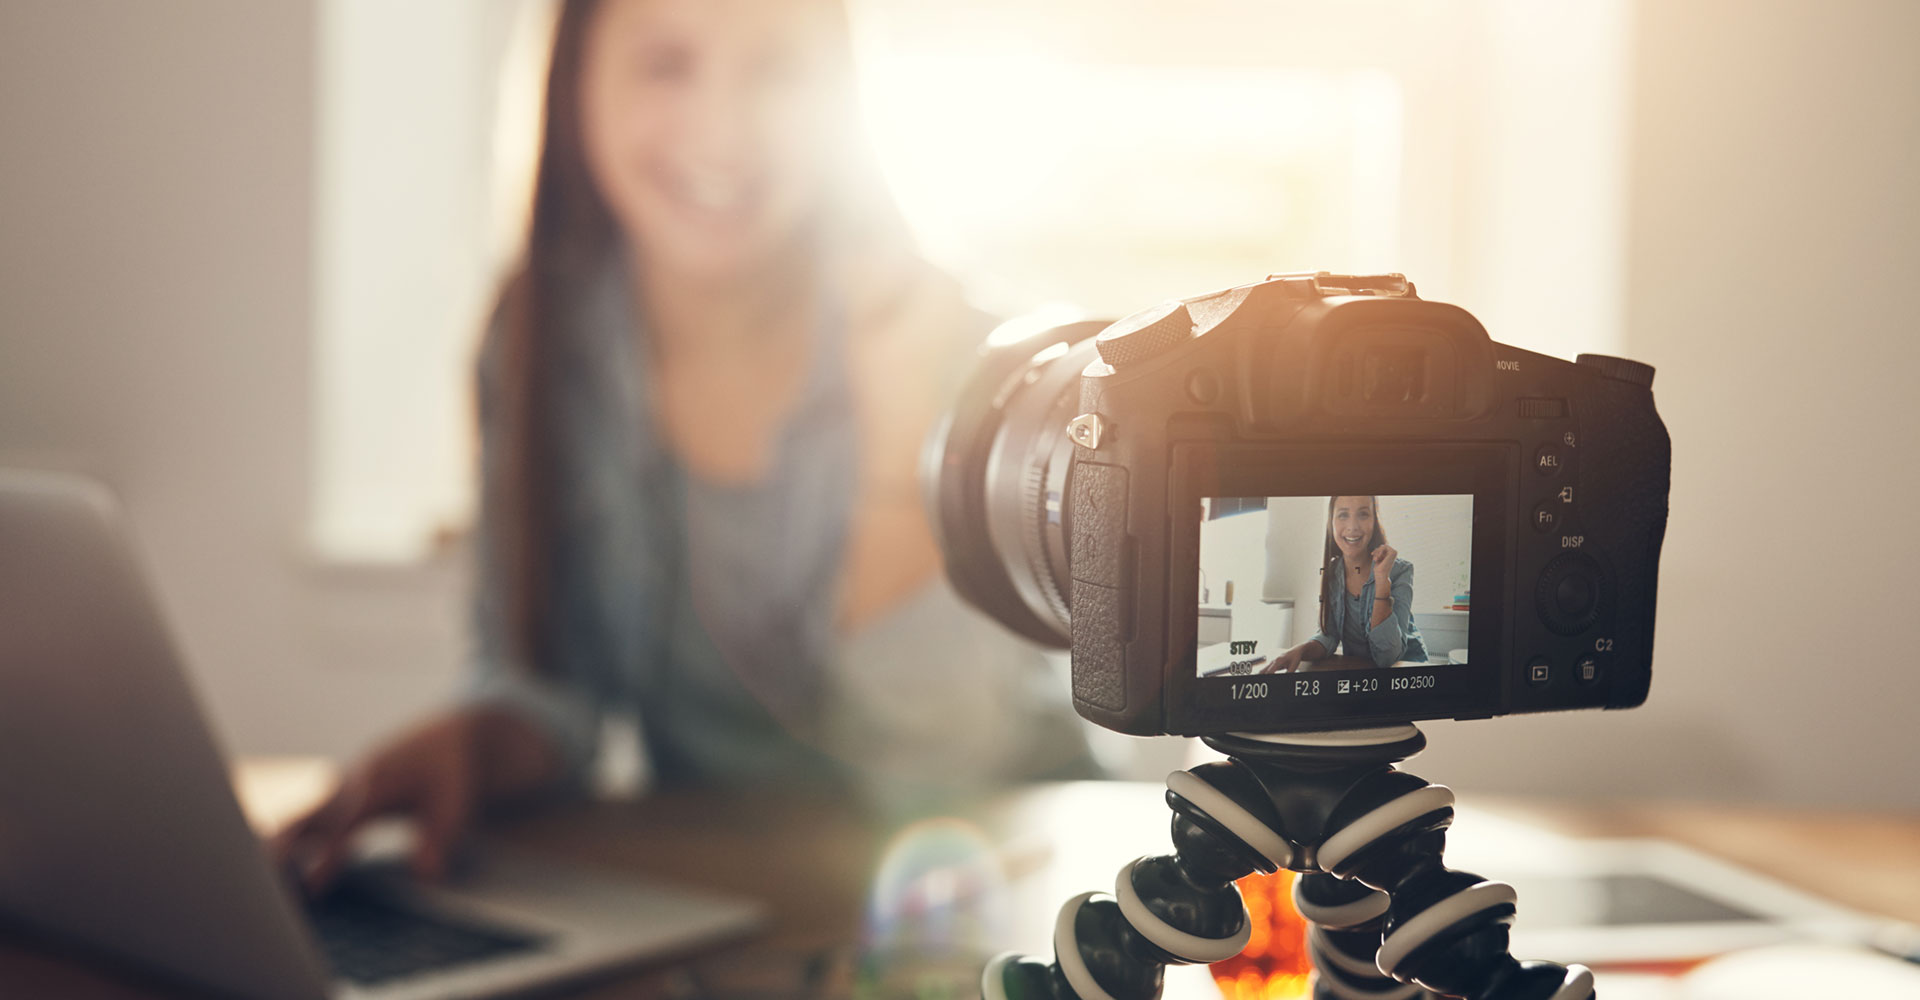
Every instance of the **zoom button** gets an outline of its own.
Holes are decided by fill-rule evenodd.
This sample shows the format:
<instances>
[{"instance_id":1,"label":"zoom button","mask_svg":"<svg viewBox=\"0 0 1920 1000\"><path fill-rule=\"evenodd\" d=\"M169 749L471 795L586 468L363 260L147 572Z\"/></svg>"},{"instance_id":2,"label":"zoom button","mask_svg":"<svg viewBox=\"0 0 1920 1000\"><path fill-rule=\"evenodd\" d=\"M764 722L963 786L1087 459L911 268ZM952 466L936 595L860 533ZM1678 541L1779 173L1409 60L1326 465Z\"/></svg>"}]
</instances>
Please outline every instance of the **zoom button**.
<instances>
[{"instance_id":1,"label":"zoom button","mask_svg":"<svg viewBox=\"0 0 1920 1000\"><path fill-rule=\"evenodd\" d=\"M1535 460L1536 471L1543 476L1554 477L1562 474L1566 467L1566 456L1560 448L1551 444L1540 446L1536 453Z\"/></svg>"}]
</instances>

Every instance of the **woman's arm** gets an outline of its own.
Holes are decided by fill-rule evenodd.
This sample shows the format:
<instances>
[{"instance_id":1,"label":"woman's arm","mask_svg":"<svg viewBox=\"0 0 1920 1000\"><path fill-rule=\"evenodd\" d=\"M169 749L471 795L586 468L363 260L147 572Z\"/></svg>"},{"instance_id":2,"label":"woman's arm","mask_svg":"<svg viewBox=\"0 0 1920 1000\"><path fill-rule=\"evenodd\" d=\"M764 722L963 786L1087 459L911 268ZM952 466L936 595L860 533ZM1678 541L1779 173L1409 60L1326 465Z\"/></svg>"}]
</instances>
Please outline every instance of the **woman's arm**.
<instances>
[{"instance_id":1,"label":"woman's arm","mask_svg":"<svg viewBox=\"0 0 1920 1000\"><path fill-rule=\"evenodd\" d=\"M1333 654L1339 647L1342 626L1340 620L1343 610L1335 595L1327 593L1321 596L1327 607L1327 620L1323 627L1319 627L1310 640L1295 647L1300 653L1300 660L1316 661Z\"/></svg>"},{"instance_id":2,"label":"woman's arm","mask_svg":"<svg viewBox=\"0 0 1920 1000\"><path fill-rule=\"evenodd\" d=\"M502 542L508 529L510 461L507 452L511 439L504 352L506 308L502 306L489 326L476 370L480 451L480 511L473 537L474 588L470 615L471 669L461 706L482 714L506 712L525 723L524 729L550 740L559 775L571 778L583 777L597 749L600 710L584 692L541 672L519 658L510 632L509 573Z\"/></svg>"},{"instance_id":3,"label":"woman's arm","mask_svg":"<svg viewBox=\"0 0 1920 1000\"><path fill-rule=\"evenodd\" d=\"M1272 660L1261 673L1289 672L1295 669L1303 662L1313 662L1324 658L1329 655L1331 647L1318 636L1293 647Z\"/></svg>"},{"instance_id":4,"label":"woman's arm","mask_svg":"<svg viewBox=\"0 0 1920 1000\"><path fill-rule=\"evenodd\" d=\"M964 603L944 577L938 577L835 643L825 664L831 694L825 701L825 749L854 766L874 791L954 792L987 788L1038 778L1094 776L1087 743L1069 702L1070 681L1042 651Z\"/></svg>"},{"instance_id":5,"label":"woman's arm","mask_svg":"<svg viewBox=\"0 0 1920 1000\"><path fill-rule=\"evenodd\" d=\"M1401 659L1406 649L1406 637L1411 625L1411 615L1413 566L1409 561L1397 559L1392 563L1386 597L1381 594L1382 588L1376 586L1372 624L1368 637L1371 654L1377 666L1386 667Z\"/></svg>"},{"instance_id":6,"label":"woman's arm","mask_svg":"<svg viewBox=\"0 0 1920 1000\"><path fill-rule=\"evenodd\" d=\"M919 475L920 456L927 436L958 391L958 383L992 326L991 319L969 308L953 280L918 261L907 261L891 288L885 308L856 310L848 318L849 367L860 458L838 596L838 624L842 634L852 634L872 625L920 593L942 574L941 555L927 516Z\"/></svg>"}]
</instances>

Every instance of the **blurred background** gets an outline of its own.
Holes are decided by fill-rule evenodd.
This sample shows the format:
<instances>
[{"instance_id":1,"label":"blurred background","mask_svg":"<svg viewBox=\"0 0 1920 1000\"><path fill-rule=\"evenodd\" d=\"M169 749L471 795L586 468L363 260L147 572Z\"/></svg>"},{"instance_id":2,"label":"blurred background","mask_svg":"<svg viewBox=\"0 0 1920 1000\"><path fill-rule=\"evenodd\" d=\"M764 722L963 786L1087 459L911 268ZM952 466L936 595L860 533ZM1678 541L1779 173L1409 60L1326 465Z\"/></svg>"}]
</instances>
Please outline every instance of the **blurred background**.
<instances>
[{"instance_id":1,"label":"blurred background","mask_svg":"<svg viewBox=\"0 0 1920 1000\"><path fill-rule=\"evenodd\" d=\"M1496 339L1552 354L1619 353L1657 365L1656 398L1675 442L1654 693L1640 711L1432 725L1421 774L1471 791L1674 797L1920 810L1912 578L1920 557L1914 373L1920 365L1907 289L1920 265L1920 6L1896 0L1827 3L1461 0L1341 3L1106 0L853 0L871 141L923 249L1002 314L1065 301L1105 315L1283 270L1396 270L1480 317ZM480 323L524 215L547 9L539 0L173 0L0 0L0 462L90 472L121 492L206 703L232 751L345 755L445 699L463 671L466 581L462 542L473 508L470 376ZM1104 749L1147 778L1185 750L1127 745Z\"/></svg>"}]
</instances>

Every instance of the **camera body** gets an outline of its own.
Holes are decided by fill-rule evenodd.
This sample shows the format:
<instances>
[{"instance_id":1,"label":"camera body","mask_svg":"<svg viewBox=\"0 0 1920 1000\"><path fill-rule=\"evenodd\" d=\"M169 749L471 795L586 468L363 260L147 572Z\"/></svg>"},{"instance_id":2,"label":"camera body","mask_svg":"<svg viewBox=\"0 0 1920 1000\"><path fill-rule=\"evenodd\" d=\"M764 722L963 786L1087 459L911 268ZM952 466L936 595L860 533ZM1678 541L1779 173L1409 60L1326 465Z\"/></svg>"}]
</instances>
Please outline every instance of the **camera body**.
<instances>
[{"instance_id":1,"label":"camera body","mask_svg":"<svg viewBox=\"0 0 1920 1000\"><path fill-rule=\"evenodd\" d=\"M1084 716L1119 732L1196 734L1302 728L1641 704L1649 688L1658 557L1666 522L1671 444L1652 404L1650 367L1588 355L1574 364L1495 343L1473 317L1456 307L1418 300L1404 279L1298 274L1148 310L1114 324L1095 338L1100 360L1083 371L1069 482L1073 700ZM1374 494L1472 494L1472 660L1428 671L1389 668L1388 684L1340 696L1335 674L1199 676L1188 660L1195 655L1196 601L1199 509L1202 498L1330 494L1362 487ZM1428 688L1423 678L1465 667Z\"/></svg>"},{"instance_id":2,"label":"camera body","mask_svg":"<svg viewBox=\"0 0 1920 1000\"><path fill-rule=\"evenodd\" d=\"M956 587L973 602L1030 638L1071 645L1073 701L1081 715L1111 730L1141 735L1295 731L1641 704L1649 690L1658 561L1667 515L1671 443L1651 399L1652 368L1622 359L1583 354L1575 364L1495 342L1466 310L1419 299L1404 277L1321 274L1288 275L1156 307L1115 322L1053 328L995 344L939 437L930 474L938 530Z\"/></svg>"}]
</instances>

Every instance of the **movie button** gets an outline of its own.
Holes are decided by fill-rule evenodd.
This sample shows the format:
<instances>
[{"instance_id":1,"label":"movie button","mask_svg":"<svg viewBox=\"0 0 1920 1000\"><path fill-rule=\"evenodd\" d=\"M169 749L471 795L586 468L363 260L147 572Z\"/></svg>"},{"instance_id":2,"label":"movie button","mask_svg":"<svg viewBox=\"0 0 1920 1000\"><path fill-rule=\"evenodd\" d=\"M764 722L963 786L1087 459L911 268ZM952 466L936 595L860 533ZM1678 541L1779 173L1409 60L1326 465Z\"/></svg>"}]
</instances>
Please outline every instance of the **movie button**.
<instances>
[{"instance_id":1,"label":"movie button","mask_svg":"<svg viewBox=\"0 0 1920 1000\"><path fill-rule=\"evenodd\" d=\"M1567 411L1566 400L1559 398L1522 398L1518 400L1518 415L1524 419L1557 419L1566 417Z\"/></svg>"},{"instance_id":2,"label":"movie button","mask_svg":"<svg viewBox=\"0 0 1920 1000\"><path fill-rule=\"evenodd\" d=\"M1560 520L1559 513L1552 501L1540 503L1534 510L1532 523L1535 530L1541 533L1549 533L1558 525Z\"/></svg>"},{"instance_id":3,"label":"movie button","mask_svg":"<svg viewBox=\"0 0 1920 1000\"><path fill-rule=\"evenodd\" d=\"M1566 463L1565 456L1561 449L1553 444L1542 445L1537 451L1535 457L1536 471L1544 476L1557 476L1564 472Z\"/></svg>"},{"instance_id":4,"label":"movie button","mask_svg":"<svg viewBox=\"0 0 1920 1000\"><path fill-rule=\"evenodd\" d=\"M1582 656L1575 664L1573 672L1576 681L1584 685L1590 685L1595 683L1600 679L1604 665L1600 656L1591 653Z\"/></svg>"},{"instance_id":5,"label":"movie button","mask_svg":"<svg viewBox=\"0 0 1920 1000\"><path fill-rule=\"evenodd\" d=\"M1530 685L1536 688L1545 688L1551 680L1551 671L1550 662L1544 657L1536 657L1527 664L1527 679Z\"/></svg>"}]
</instances>

